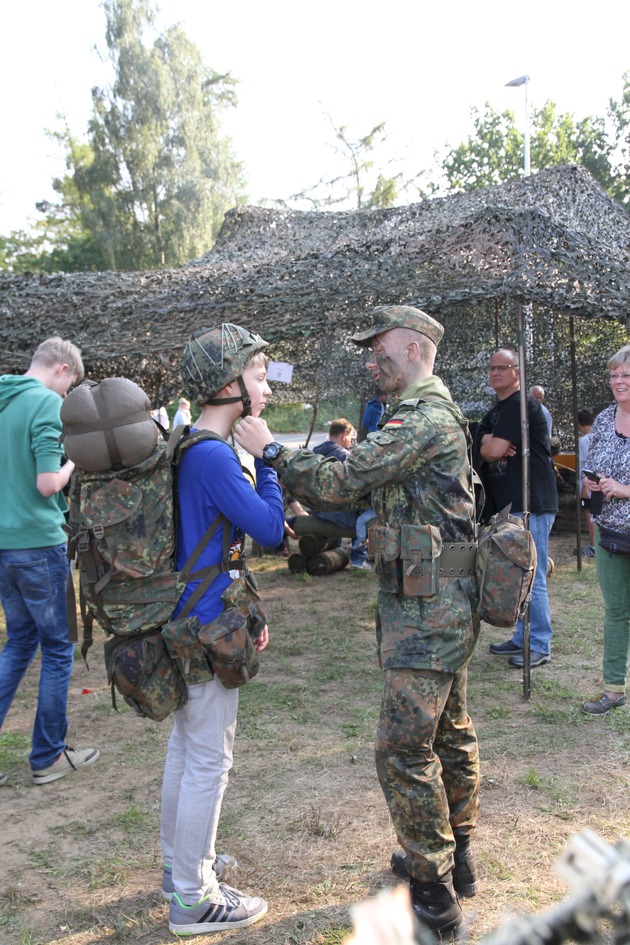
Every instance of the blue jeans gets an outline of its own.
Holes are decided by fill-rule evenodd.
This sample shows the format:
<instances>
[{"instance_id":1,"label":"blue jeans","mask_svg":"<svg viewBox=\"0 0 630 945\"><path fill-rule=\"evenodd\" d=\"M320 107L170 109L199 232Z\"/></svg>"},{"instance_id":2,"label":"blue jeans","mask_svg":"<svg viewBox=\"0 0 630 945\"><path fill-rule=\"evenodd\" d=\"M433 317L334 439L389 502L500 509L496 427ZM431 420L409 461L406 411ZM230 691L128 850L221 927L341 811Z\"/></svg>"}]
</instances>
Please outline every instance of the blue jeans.
<instances>
[{"instance_id":1,"label":"blue jeans","mask_svg":"<svg viewBox=\"0 0 630 945\"><path fill-rule=\"evenodd\" d=\"M38 771L51 765L64 749L67 729L67 697L74 657L74 646L68 639L68 624L65 592L68 567L65 544L52 547L23 550L0 550L0 599L5 613L7 628L7 641L0 655L0 726L2 725L21 681L40 646L41 650L41 667L38 698L30 757L31 768Z\"/></svg>"},{"instance_id":2,"label":"blue jeans","mask_svg":"<svg viewBox=\"0 0 630 945\"><path fill-rule=\"evenodd\" d=\"M529 520L529 526L537 551L537 564L530 605L530 650L546 654L550 654L552 631L547 586L548 550L548 539L555 517L555 513L531 513ZM517 623L517 628L512 639L515 644L523 646L523 624L522 620ZM522 513L515 513L515 515L522 517Z\"/></svg>"}]
</instances>

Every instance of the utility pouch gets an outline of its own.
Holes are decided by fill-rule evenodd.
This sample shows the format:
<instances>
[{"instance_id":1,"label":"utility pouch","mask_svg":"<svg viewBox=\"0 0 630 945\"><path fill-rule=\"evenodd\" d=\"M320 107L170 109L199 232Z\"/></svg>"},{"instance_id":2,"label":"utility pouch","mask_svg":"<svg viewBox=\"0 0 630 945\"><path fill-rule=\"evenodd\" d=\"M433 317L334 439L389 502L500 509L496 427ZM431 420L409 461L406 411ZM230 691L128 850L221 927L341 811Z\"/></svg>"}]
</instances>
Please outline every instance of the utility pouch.
<instances>
[{"instance_id":1,"label":"utility pouch","mask_svg":"<svg viewBox=\"0 0 630 945\"><path fill-rule=\"evenodd\" d=\"M406 596L415 597L428 597L437 594L439 589L439 560L442 550L442 541L439 529L432 525L418 525L406 524L401 527L401 552L403 576L403 592Z\"/></svg>"},{"instance_id":2,"label":"utility pouch","mask_svg":"<svg viewBox=\"0 0 630 945\"><path fill-rule=\"evenodd\" d=\"M259 669L259 660L248 629L248 616L243 615L237 607L229 606L214 620L200 628L198 637L213 670L226 689L238 688L255 676Z\"/></svg>"},{"instance_id":3,"label":"utility pouch","mask_svg":"<svg viewBox=\"0 0 630 945\"><path fill-rule=\"evenodd\" d=\"M177 662L172 659L167 649L159 629L145 633L125 637L113 635L105 643L104 651L108 682L111 686L112 704L117 709L115 689L123 696L124 700L140 716L160 721L187 702L187 687Z\"/></svg>"},{"instance_id":4,"label":"utility pouch","mask_svg":"<svg viewBox=\"0 0 630 945\"><path fill-rule=\"evenodd\" d=\"M246 570L235 580L231 583L223 593L221 597L227 608L234 607L246 618L249 634L252 640L257 639L267 623L266 617L260 605L261 598L258 593L255 576L250 571Z\"/></svg>"},{"instance_id":5,"label":"utility pouch","mask_svg":"<svg viewBox=\"0 0 630 945\"><path fill-rule=\"evenodd\" d=\"M204 650L198 638L198 634L201 627L199 619L195 616L172 620L162 628L161 634L170 656L177 664L187 684L196 684L210 680L214 674Z\"/></svg>"},{"instance_id":6,"label":"utility pouch","mask_svg":"<svg viewBox=\"0 0 630 945\"><path fill-rule=\"evenodd\" d=\"M368 532L369 558L374 561L374 570L379 576L380 589L392 593L397 593L400 589L400 584L398 560L400 556L401 545L400 540L400 529L382 525L373 525Z\"/></svg>"}]
</instances>

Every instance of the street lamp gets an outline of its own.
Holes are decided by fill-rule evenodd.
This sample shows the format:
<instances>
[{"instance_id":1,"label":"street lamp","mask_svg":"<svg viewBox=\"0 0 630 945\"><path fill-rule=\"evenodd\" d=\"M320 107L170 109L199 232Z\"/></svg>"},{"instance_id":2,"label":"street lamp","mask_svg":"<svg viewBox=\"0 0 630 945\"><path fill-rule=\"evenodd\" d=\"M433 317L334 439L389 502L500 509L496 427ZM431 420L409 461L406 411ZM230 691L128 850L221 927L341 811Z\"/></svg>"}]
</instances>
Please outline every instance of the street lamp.
<instances>
[{"instance_id":1,"label":"street lamp","mask_svg":"<svg viewBox=\"0 0 630 945\"><path fill-rule=\"evenodd\" d=\"M530 151L529 128L528 86L530 78L529 75L524 75L506 83L506 87L514 87L525 86L525 121L524 144L524 177L530 176Z\"/></svg>"}]
</instances>

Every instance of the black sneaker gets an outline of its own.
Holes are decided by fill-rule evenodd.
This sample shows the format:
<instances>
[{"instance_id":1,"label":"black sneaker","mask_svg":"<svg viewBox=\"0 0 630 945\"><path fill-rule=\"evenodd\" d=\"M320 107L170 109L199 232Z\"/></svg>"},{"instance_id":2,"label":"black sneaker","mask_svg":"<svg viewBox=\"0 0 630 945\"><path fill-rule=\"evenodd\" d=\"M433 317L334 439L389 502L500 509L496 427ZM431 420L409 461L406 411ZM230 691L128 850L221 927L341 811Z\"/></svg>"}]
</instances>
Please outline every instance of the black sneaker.
<instances>
[{"instance_id":1,"label":"black sneaker","mask_svg":"<svg viewBox=\"0 0 630 945\"><path fill-rule=\"evenodd\" d=\"M454 867L452 873L453 886L458 896L464 898L473 898L476 894L476 887L477 875L476 862L470 846L470 837L456 839L456 847L454 853ZM403 849L395 850L391 857L391 869L396 876L409 881L411 877L406 865L406 856Z\"/></svg>"},{"instance_id":2,"label":"black sneaker","mask_svg":"<svg viewBox=\"0 0 630 945\"><path fill-rule=\"evenodd\" d=\"M441 936L455 931L463 922L463 914L456 897L450 875L440 882L422 883L412 880L410 886L413 911L418 920L432 931Z\"/></svg>"},{"instance_id":3,"label":"black sneaker","mask_svg":"<svg viewBox=\"0 0 630 945\"><path fill-rule=\"evenodd\" d=\"M522 653L522 646L515 644L511 639L502 643L492 643L489 647L490 652L495 655L500 655L509 656Z\"/></svg>"}]
</instances>

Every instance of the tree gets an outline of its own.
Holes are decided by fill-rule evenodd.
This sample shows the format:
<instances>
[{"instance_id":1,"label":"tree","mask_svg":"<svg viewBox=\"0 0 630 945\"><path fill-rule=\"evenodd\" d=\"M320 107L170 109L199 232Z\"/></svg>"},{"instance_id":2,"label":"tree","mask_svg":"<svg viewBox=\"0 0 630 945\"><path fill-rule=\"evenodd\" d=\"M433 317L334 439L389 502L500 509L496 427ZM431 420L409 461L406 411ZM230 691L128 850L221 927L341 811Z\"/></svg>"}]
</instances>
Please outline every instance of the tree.
<instances>
[{"instance_id":1,"label":"tree","mask_svg":"<svg viewBox=\"0 0 630 945\"><path fill-rule=\"evenodd\" d=\"M284 206L306 204L315 210L336 206L341 209L354 208L358 210L393 207L403 191L417 186L416 181L421 175L411 181L404 180L402 171L387 174L385 169L393 163L391 159L380 162L377 156L387 140L386 122L378 123L366 134L356 139L351 138L347 125L336 125L329 113L327 117L334 135L333 149L340 159L340 173L334 176L322 178L315 184L283 200L273 201Z\"/></svg>"},{"instance_id":2,"label":"tree","mask_svg":"<svg viewBox=\"0 0 630 945\"><path fill-rule=\"evenodd\" d=\"M447 152L442 164L449 191L477 189L501 183L523 175L524 135L517 127L513 113L509 109L499 114L487 102L483 113L476 108L472 110L475 135L468 137L467 141ZM583 164L606 189L611 187L613 176L610 160L612 147L607 135L604 119L588 118L576 123L571 113L557 114L555 103L547 102L542 108L532 112L531 156L533 168L538 169L561 164L574 163Z\"/></svg>"},{"instance_id":3,"label":"tree","mask_svg":"<svg viewBox=\"0 0 630 945\"><path fill-rule=\"evenodd\" d=\"M630 72L626 72L623 77L623 87L620 101L610 100L608 114L613 125L614 143L613 157L615 173L612 194L627 207L630 202Z\"/></svg>"},{"instance_id":4,"label":"tree","mask_svg":"<svg viewBox=\"0 0 630 945\"><path fill-rule=\"evenodd\" d=\"M220 134L219 115L223 109L235 105L235 81L204 66L199 51L178 26L155 36L153 11L150 0L105 0L107 56L115 72L112 86L92 89L93 110L86 143L77 142L67 127L55 135L65 148L68 174L52 184L61 198L58 204L42 203L38 206L45 218L38 225L52 248L43 255L40 268L49 271L48 267L125 270L180 265L209 251L227 210L243 200L242 168L233 155L230 142Z\"/></svg>"}]
</instances>

